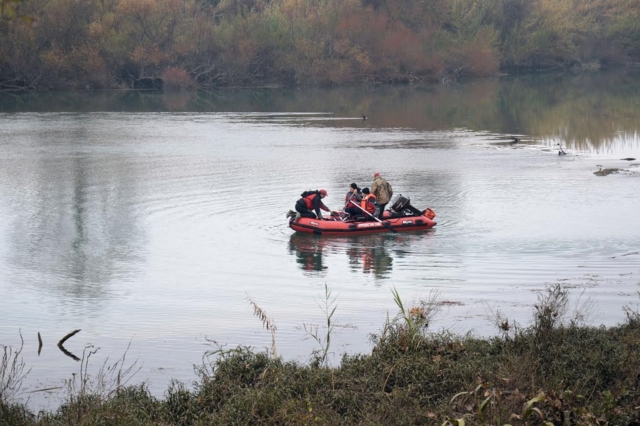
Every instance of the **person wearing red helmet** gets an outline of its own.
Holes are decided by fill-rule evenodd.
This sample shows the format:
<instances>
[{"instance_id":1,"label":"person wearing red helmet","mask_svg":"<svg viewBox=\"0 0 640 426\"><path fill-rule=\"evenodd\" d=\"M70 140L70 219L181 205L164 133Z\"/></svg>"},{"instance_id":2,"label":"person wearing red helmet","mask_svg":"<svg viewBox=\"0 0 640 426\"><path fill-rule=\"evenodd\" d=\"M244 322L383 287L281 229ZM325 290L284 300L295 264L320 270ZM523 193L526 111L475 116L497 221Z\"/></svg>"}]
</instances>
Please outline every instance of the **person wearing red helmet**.
<instances>
[{"instance_id":1,"label":"person wearing red helmet","mask_svg":"<svg viewBox=\"0 0 640 426\"><path fill-rule=\"evenodd\" d=\"M325 189L322 189L314 191L306 191L301 194L301 198L296 202L295 209L300 215L302 217L323 219L320 210L324 210L333 213L321 200L329 195Z\"/></svg>"}]
</instances>

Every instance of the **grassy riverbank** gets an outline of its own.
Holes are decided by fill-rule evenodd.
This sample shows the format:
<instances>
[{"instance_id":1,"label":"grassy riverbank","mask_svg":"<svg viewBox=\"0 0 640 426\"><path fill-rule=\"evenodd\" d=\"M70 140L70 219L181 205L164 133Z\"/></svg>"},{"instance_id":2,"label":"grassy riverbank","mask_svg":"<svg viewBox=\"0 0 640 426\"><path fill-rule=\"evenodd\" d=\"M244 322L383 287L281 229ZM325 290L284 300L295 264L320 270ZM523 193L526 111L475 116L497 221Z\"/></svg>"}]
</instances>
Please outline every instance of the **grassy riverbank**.
<instances>
[{"instance_id":1,"label":"grassy riverbank","mask_svg":"<svg viewBox=\"0 0 640 426\"><path fill-rule=\"evenodd\" d=\"M21 405L10 404L0 397L0 424L21 425L165 424L170 425L213 424L398 424L514 424L631 425L640 423L640 315L636 309L626 309L626 321L614 327L590 327L581 323L579 314L567 319L567 290L554 286L542 294L534 307L532 323L524 327L509 322L499 314L494 315L500 336L488 339L427 332L431 303L424 303L406 310L395 293L400 312L396 319L387 323L381 333L375 337L373 350L369 355L344 356L338 367L326 366L323 349L316 353L314 362L304 366L245 348L219 352L215 361L196 370L199 376L192 390L179 383L170 386L162 400L152 397L144 386L116 387L114 391L104 394L78 391L56 412L34 414ZM331 338L328 332L319 342L326 349ZM328 324L331 330L331 311L327 310Z\"/></svg>"}]
</instances>

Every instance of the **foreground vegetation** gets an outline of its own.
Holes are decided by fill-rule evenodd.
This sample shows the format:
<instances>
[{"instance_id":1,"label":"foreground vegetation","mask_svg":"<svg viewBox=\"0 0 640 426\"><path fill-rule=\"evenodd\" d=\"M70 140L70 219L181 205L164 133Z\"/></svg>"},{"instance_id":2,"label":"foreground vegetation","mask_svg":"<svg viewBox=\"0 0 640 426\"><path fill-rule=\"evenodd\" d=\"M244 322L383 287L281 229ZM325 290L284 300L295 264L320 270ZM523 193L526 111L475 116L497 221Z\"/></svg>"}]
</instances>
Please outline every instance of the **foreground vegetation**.
<instances>
[{"instance_id":1,"label":"foreground vegetation","mask_svg":"<svg viewBox=\"0 0 640 426\"><path fill-rule=\"evenodd\" d=\"M179 88L190 87L278 85L335 85L386 82L452 81L463 75L491 75L504 68L594 68L640 62L640 0L390 0L1 0L0 8L0 90L67 88Z\"/></svg>"},{"instance_id":2,"label":"foreground vegetation","mask_svg":"<svg viewBox=\"0 0 640 426\"><path fill-rule=\"evenodd\" d=\"M560 287L551 287L538 298L532 324L524 328L511 323L498 313L495 317L501 336L489 339L426 333L433 301L405 309L398 294L394 294L401 313L374 340L374 347L370 355L344 356L338 368L326 365L333 311L331 301L325 305L327 316L326 337L314 335L322 347L309 365L286 362L270 353L258 353L246 348L218 352L215 361L198 369L198 378L192 391L179 383L172 384L162 400L152 397L144 386L117 387L109 393L89 392L80 387L57 412L33 414L24 407L0 397L0 424L23 425L161 424L174 425L210 424L420 424L449 425L476 424L569 425L631 425L640 423L640 315L637 310L627 309L627 321L615 327L590 327L580 323L580 312L567 322L568 293ZM257 316L275 334L272 323L261 309L252 302Z\"/></svg>"}]
</instances>

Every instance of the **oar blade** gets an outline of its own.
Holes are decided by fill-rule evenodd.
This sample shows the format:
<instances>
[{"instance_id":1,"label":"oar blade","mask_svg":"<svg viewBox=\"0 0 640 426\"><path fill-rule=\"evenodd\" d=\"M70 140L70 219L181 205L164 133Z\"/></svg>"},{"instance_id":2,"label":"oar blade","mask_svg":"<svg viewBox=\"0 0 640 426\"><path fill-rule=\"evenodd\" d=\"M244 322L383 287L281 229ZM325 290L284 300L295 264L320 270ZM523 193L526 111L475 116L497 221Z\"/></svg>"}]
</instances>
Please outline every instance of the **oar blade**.
<instances>
[{"instance_id":1,"label":"oar blade","mask_svg":"<svg viewBox=\"0 0 640 426\"><path fill-rule=\"evenodd\" d=\"M384 226L390 230L395 233L399 232L393 228L388 222L384 222L378 218L367 211L359 205L351 200L348 201L350 202L361 210L367 215L383 225Z\"/></svg>"},{"instance_id":2,"label":"oar blade","mask_svg":"<svg viewBox=\"0 0 640 426\"><path fill-rule=\"evenodd\" d=\"M388 222L381 221L381 222L384 226L390 230L395 233L398 233L398 231L391 226Z\"/></svg>"}]
</instances>

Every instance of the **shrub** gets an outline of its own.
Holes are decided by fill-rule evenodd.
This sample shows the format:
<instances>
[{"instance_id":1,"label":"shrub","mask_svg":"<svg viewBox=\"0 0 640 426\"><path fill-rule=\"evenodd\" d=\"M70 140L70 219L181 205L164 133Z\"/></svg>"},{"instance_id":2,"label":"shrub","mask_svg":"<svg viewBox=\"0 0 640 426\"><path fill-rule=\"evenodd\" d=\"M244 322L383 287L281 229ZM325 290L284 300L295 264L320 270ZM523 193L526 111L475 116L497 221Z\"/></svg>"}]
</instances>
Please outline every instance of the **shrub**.
<instances>
[{"instance_id":1,"label":"shrub","mask_svg":"<svg viewBox=\"0 0 640 426\"><path fill-rule=\"evenodd\" d=\"M187 89L193 87L194 83L192 79L186 71L182 69L174 67L169 67L162 73L161 77L163 81L163 86L165 90L178 90Z\"/></svg>"}]
</instances>

